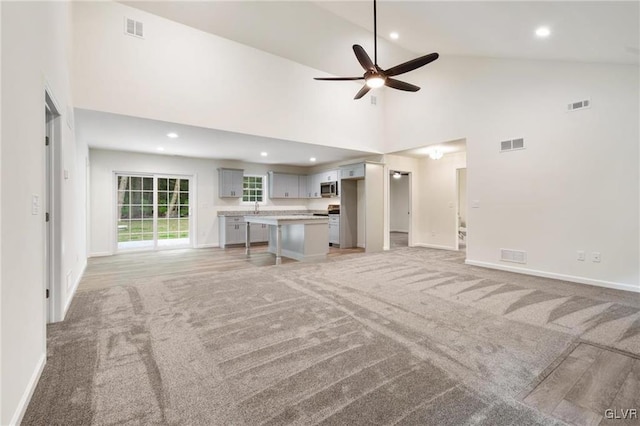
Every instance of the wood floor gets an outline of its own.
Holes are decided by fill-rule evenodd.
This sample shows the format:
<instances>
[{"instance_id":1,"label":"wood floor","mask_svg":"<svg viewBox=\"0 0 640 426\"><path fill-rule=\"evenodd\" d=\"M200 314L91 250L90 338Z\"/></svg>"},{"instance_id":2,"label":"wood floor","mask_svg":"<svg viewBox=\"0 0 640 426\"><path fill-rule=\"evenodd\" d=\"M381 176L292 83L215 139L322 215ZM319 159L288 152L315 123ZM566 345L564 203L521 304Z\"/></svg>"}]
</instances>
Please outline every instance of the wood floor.
<instances>
[{"instance_id":1,"label":"wood floor","mask_svg":"<svg viewBox=\"0 0 640 426\"><path fill-rule=\"evenodd\" d=\"M218 272L275 265L275 256L267 251L267 245L252 245L250 257L245 256L245 248L240 246L223 249L216 248L198 249L185 249L135 252L118 254L113 256L99 257L89 259L87 267L79 287L79 291L122 285L134 280L143 279L161 275L169 278L182 276L186 273L192 274ZM330 247L328 257L333 257L364 252L363 248L351 248L343 249ZM282 257L282 264L298 262L290 258Z\"/></svg>"},{"instance_id":2,"label":"wood floor","mask_svg":"<svg viewBox=\"0 0 640 426\"><path fill-rule=\"evenodd\" d=\"M632 356L587 344L581 343L530 393L524 399L525 403L569 424L576 425L640 425L639 413L640 409L640 360Z\"/></svg>"}]
</instances>

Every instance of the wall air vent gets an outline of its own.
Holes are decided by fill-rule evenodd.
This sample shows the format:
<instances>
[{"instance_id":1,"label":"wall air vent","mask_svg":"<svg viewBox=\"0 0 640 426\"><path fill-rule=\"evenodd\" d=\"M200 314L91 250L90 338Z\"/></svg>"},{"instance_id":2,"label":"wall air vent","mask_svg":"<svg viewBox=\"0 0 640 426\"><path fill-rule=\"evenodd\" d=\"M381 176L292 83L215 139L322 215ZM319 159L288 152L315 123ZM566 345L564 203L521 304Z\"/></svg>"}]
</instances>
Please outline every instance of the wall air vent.
<instances>
[{"instance_id":1,"label":"wall air vent","mask_svg":"<svg viewBox=\"0 0 640 426\"><path fill-rule=\"evenodd\" d=\"M517 263L526 264L527 258L526 252L522 251L506 249L500 249L500 260L503 261Z\"/></svg>"},{"instance_id":2,"label":"wall air vent","mask_svg":"<svg viewBox=\"0 0 640 426\"><path fill-rule=\"evenodd\" d=\"M500 152L510 151L515 150L524 149L525 147L523 138L517 138L517 139L502 141L500 143Z\"/></svg>"},{"instance_id":3,"label":"wall air vent","mask_svg":"<svg viewBox=\"0 0 640 426\"><path fill-rule=\"evenodd\" d=\"M139 21L136 21L132 19L125 17L125 34L136 37L143 38L143 23Z\"/></svg>"},{"instance_id":4,"label":"wall air vent","mask_svg":"<svg viewBox=\"0 0 640 426\"><path fill-rule=\"evenodd\" d=\"M590 108L591 104L589 99L588 99L580 101L571 103L568 104L568 111L573 111L581 109Z\"/></svg>"}]
</instances>

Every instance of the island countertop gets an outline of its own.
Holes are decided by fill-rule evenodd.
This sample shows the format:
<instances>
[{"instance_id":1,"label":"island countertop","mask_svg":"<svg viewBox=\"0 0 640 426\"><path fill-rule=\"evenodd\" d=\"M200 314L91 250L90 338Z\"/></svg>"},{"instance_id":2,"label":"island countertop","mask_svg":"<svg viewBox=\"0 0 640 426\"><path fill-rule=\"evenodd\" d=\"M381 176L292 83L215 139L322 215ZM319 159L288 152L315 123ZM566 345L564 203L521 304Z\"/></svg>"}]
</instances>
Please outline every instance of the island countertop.
<instances>
[{"instance_id":1,"label":"island countertop","mask_svg":"<svg viewBox=\"0 0 640 426\"><path fill-rule=\"evenodd\" d=\"M251 215L245 215L244 218L245 222L272 225L277 226L277 225L300 224L317 224L328 223L328 217L324 216L303 215L297 214L299 215L279 215L275 216Z\"/></svg>"}]
</instances>

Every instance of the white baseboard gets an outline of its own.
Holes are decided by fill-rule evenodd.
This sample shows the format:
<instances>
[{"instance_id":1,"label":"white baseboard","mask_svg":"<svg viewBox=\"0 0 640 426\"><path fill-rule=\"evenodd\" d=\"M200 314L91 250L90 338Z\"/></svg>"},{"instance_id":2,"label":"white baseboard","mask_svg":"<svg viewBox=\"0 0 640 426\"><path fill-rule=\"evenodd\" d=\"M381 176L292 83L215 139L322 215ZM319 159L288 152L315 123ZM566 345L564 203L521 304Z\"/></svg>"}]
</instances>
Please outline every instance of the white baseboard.
<instances>
[{"instance_id":1,"label":"white baseboard","mask_svg":"<svg viewBox=\"0 0 640 426\"><path fill-rule=\"evenodd\" d=\"M19 425L22 421L27 408L43 371L46 361L46 352L41 355L41 356L31 377L14 413L9 425Z\"/></svg>"},{"instance_id":2,"label":"white baseboard","mask_svg":"<svg viewBox=\"0 0 640 426\"><path fill-rule=\"evenodd\" d=\"M68 310L79 285L84 274L87 266L86 260L72 288L68 298L67 299L63 312L62 319L64 320L65 317Z\"/></svg>"},{"instance_id":3,"label":"white baseboard","mask_svg":"<svg viewBox=\"0 0 640 426\"><path fill-rule=\"evenodd\" d=\"M523 274L566 281L614 289L640 293L640 285L636 286L628 284L612 282L562 274L525 268L510 266L488 262L469 260L465 260L465 264L487 268Z\"/></svg>"},{"instance_id":4,"label":"white baseboard","mask_svg":"<svg viewBox=\"0 0 640 426\"><path fill-rule=\"evenodd\" d=\"M452 251L458 251L455 247L436 245L432 244L420 243L415 243L411 246L416 247L421 247L438 249Z\"/></svg>"},{"instance_id":5,"label":"white baseboard","mask_svg":"<svg viewBox=\"0 0 640 426\"><path fill-rule=\"evenodd\" d=\"M194 247L196 248L219 248L220 246L219 244L215 243L211 243L207 244L199 244Z\"/></svg>"},{"instance_id":6,"label":"white baseboard","mask_svg":"<svg viewBox=\"0 0 640 426\"><path fill-rule=\"evenodd\" d=\"M92 252L94 253L89 253L88 257L90 258L95 257L101 257L110 256L114 255L114 252Z\"/></svg>"}]
</instances>

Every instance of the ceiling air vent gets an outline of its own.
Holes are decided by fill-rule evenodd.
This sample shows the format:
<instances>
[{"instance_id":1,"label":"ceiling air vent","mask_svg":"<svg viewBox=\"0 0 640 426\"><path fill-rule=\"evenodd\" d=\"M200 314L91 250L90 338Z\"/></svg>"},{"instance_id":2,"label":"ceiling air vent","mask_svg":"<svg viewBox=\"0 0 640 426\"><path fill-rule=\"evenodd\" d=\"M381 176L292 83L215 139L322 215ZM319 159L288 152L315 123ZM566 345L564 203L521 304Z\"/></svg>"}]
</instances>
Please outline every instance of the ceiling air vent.
<instances>
[{"instance_id":1,"label":"ceiling air vent","mask_svg":"<svg viewBox=\"0 0 640 426\"><path fill-rule=\"evenodd\" d=\"M580 109L589 108L590 106L590 99L580 101L571 103L568 104L568 111L574 111Z\"/></svg>"},{"instance_id":2,"label":"ceiling air vent","mask_svg":"<svg viewBox=\"0 0 640 426\"><path fill-rule=\"evenodd\" d=\"M125 34L130 35L136 37L143 38L143 23L139 21L136 21L132 19L125 17Z\"/></svg>"},{"instance_id":3,"label":"ceiling air vent","mask_svg":"<svg viewBox=\"0 0 640 426\"><path fill-rule=\"evenodd\" d=\"M526 264L527 258L526 252L522 251L506 249L500 249L500 260L503 261Z\"/></svg>"},{"instance_id":4,"label":"ceiling air vent","mask_svg":"<svg viewBox=\"0 0 640 426\"><path fill-rule=\"evenodd\" d=\"M524 140L523 138L519 138L517 139L502 141L500 143L500 152L510 151L515 150L523 149L525 148L524 144Z\"/></svg>"}]
</instances>

